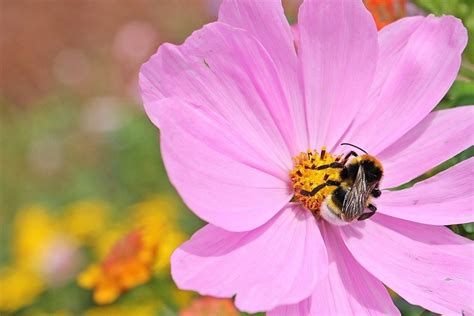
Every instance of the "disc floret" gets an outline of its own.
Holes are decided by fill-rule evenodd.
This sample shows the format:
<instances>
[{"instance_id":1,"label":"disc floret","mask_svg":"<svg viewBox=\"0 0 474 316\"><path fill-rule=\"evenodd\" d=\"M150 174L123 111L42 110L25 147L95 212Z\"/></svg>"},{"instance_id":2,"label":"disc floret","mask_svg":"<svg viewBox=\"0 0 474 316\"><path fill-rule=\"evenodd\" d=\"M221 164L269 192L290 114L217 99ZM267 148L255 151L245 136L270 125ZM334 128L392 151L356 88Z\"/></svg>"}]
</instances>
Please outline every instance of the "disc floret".
<instances>
[{"instance_id":1,"label":"disc floret","mask_svg":"<svg viewBox=\"0 0 474 316\"><path fill-rule=\"evenodd\" d=\"M313 150L309 150L306 152L302 152L297 156L293 158L294 163L294 167L290 172L290 176L294 192L294 196L293 200L301 202L303 206L318 216L320 207L325 198L333 192L341 181L340 177L341 155L334 156L327 152L324 146L320 152Z\"/></svg>"}]
</instances>

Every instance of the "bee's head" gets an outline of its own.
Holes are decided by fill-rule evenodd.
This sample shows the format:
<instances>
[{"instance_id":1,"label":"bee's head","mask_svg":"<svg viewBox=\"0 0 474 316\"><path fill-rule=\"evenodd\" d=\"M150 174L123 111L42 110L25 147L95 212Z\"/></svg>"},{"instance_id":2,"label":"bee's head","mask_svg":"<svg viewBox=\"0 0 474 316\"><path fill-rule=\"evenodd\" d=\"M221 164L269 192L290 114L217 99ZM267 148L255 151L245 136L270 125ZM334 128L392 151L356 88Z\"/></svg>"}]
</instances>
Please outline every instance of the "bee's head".
<instances>
[{"instance_id":1,"label":"bee's head","mask_svg":"<svg viewBox=\"0 0 474 316\"><path fill-rule=\"evenodd\" d=\"M352 152L355 157L347 163L347 167L343 170L342 174L343 178L355 178L356 175L360 166L365 173L365 178L367 182L376 186L381 180L383 175L383 167L380 161L375 157L371 155L365 150L355 145L348 143L341 143L341 145L345 145L353 147L363 152L363 155L357 156L358 153Z\"/></svg>"},{"instance_id":2,"label":"bee's head","mask_svg":"<svg viewBox=\"0 0 474 316\"><path fill-rule=\"evenodd\" d=\"M380 161L375 157L368 154L364 154L364 155L357 157L358 160L365 173L365 175L367 182L372 183L378 183L381 181L383 174L383 167Z\"/></svg>"}]
</instances>

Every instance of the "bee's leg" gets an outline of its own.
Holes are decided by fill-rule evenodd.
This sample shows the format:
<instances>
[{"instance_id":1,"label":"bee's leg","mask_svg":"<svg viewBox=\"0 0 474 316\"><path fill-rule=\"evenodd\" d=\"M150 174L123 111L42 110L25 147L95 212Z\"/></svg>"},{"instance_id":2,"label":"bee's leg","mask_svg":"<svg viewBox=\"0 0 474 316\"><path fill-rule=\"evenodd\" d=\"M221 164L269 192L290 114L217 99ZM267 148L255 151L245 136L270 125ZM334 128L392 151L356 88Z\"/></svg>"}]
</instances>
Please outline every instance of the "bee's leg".
<instances>
[{"instance_id":1,"label":"bee's leg","mask_svg":"<svg viewBox=\"0 0 474 316\"><path fill-rule=\"evenodd\" d=\"M375 198L376 198L380 197L382 193L380 189L378 188L376 188L371 191L371 195Z\"/></svg>"},{"instance_id":2,"label":"bee's leg","mask_svg":"<svg viewBox=\"0 0 474 316\"><path fill-rule=\"evenodd\" d=\"M359 155L354 151L350 151L344 158L341 162L339 162L337 161L329 164L318 166L317 167L313 166L312 169L319 170L321 170L329 168L336 168L340 169L344 168L345 165L350 156L354 156L356 157Z\"/></svg>"},{"instance_id":3,"label":"bee's leg","mask_svg":"<svg viewBox=\"0 0 474 316\"><path fill-rule=\"evenodd\" d=\"M351 156L357 157L359 155L354 151L350 151L344 158L342 163L345 165L345 164Z\"/></svg>"},{"instance_id":4,"label":"bee's leg","mask_svg":"<svg viewBox=\"0 0 474 316\"><path fill-rule=\"evenodd\" d=\"M365 213L358 217L359 222L360 221L365 220L369 218L375 214L377 210L377 207L375 205L371 204L369 204L368 207L370 211L370 212Z\"/></svg>"}]
</instances>

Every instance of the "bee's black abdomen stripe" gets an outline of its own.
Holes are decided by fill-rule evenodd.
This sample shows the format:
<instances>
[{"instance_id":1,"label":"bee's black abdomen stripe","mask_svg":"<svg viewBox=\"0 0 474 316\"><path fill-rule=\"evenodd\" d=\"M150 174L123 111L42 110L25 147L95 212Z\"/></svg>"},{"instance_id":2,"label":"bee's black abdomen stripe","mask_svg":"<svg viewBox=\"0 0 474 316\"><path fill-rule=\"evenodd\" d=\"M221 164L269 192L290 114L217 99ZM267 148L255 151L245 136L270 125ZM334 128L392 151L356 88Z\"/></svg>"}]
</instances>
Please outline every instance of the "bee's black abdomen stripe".
<instances>
[{"instance_id":1,"label":"bee's black abdomen stripe","mask_svg":"<svg viewBox=\"0 0 474 316\"><path fill-rule=\"evenodd\" d=\"M332 193L332 200L334 204L338 207L342 209L344 200L347 193L347 190L340 186Z\"/></svg>"},{"instance_id":2,"label":"bee's black abdomen stripe","mask_svg":"<svg viewBox=\"0 0 474 316\"><path fill-rule=\"evenodd\" d=\"M341 183L339 181L329 180L323 184L326 184L324 185L331 186L339 186Z\"/></svg>"},{"instance_id":3,"label":"bee's black abdomen stripe","mask_svg":"<svg viewBox=\"0 0 474 316\"><path fill-rule=\"evenodd\" d=\"M335 162L328 164L319 166L315 169L320 170L321 170L329 168L342 168L344 167L342 163L336 162Z\"/></svg>"},{"instance_id":4,"label":"bee's black abdomen stripe","mask_svg":"<svg viewBox=\"0 0 474 316\"><path fill-rule=\"evenodd\" d=\"M312 196L322 189L327 186L339 186L341 182L330 180L317 186L310 192L305 190L301 190L300 193L301 195L308 196Z\"/></svg>"}]
</instances>

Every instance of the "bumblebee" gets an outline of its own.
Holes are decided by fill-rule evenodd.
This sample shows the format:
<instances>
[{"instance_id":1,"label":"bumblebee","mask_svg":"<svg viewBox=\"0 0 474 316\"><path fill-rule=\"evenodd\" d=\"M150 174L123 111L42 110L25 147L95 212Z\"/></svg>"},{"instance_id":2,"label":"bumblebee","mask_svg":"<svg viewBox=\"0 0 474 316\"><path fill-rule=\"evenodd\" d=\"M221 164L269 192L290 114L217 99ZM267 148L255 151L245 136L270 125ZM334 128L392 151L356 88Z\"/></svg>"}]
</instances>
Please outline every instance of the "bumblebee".
<instances>
[{"instance_id":1,"label":"bumblebee","mask_svg":"<svg viewBox=\"0 0 474 316\"><path fill-rule=\"evenodd\" d=\"M350 151L344 158L339 166L341 168L340 175L340 182L336 187L324 200L320 208L320 215L326 220L337 225L343 225L356 220L365 220L374 215L377 209L371 200L380 196L381 192L379 188L379 184L383 175L383 169L382 165L375 157L370 155L364 150L354 145L347 143L343 143L340 145L348 145L357 148L365 153L359 156L355 151ZM350 160L351 156L355 157Z\"/></svg>"}]
</instances>

